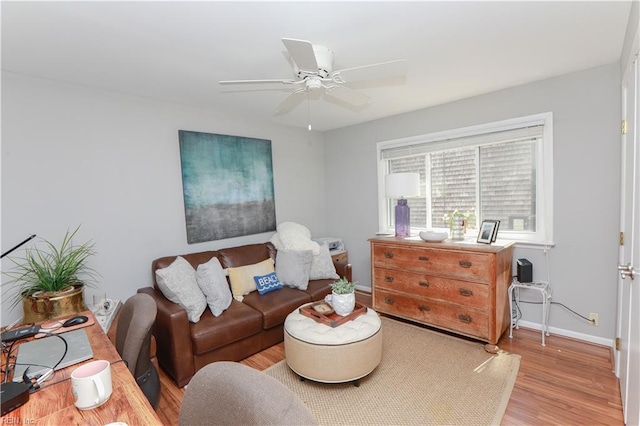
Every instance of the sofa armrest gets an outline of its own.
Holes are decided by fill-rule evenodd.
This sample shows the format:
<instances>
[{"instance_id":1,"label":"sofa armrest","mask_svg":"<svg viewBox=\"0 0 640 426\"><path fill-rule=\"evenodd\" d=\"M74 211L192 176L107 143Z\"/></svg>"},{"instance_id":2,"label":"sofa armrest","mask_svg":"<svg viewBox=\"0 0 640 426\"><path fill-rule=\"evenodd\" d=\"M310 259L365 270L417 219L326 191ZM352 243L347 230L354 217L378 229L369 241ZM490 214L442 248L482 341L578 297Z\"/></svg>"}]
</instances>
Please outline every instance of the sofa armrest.
<instances>
[{"instance_id":1,"label":"sofa armrest","mask_svg":"<svg viewBox=\"0 0 640 426\"><path fill-rule=\"evenodd\" d=\"M334 263L335 269L336 269L336 273L342 278L342 277L346 277L348 281L352 281L352 265L349 263L346 264L342 263Z\"/></svg>"},{"instance_id":2,"label":"sofa armrest","mask_svg":"<svg viewBox=\"0 0 640 426\"><path fill-rule=\"evenodd\" d=\"M145 293L151 295L157 303L157 314L153 329L157 347L157 358L160 364L175 380L179 388L186 385L195 372L194 359L191 340L190 324L185 310L180 306L166 299L161 292L151 287L140 288L137 293Z\"/></svg>"}]
</instances>

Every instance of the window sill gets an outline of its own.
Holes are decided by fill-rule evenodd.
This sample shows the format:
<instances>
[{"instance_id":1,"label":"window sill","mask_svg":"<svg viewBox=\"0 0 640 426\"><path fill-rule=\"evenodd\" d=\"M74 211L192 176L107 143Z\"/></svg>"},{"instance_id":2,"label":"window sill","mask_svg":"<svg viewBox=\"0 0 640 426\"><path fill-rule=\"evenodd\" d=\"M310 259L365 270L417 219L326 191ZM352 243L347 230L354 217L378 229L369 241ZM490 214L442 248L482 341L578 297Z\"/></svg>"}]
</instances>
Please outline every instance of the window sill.
<instances>
[{"instance_id":1,"label":"window sill","mask_svg":"<svg viewBox=\"0 0 640 426\"><path fill-rule=\"evenodd\" d=\"M524 248L531 249L546 250L554 247L555 246L555 242L534 242L518 241L514 241L515 243L516 248Z\"/></svg>"}]
</instances>

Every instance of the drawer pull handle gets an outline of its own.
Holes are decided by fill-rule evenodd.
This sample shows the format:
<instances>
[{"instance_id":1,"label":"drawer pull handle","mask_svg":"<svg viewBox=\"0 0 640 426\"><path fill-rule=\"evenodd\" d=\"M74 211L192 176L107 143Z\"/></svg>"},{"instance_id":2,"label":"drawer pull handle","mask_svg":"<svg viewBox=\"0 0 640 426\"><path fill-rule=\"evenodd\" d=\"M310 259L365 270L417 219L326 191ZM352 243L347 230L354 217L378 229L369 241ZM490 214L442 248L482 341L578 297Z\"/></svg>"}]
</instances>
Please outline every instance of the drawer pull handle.
<instances>
[{"instance_id":1,"label":"drawer pull handle","mask_svg":"<svg viewBox=\"0 0 640 426\"><path fill-rule=\"evenodd\" d=\"M430 311L430 307L425 305L419 305L419 310L422 312L426 312Z\"/></svg>"},{"instance_id":2,"label":"drawer pull handle","mask_svg":"<svg viewBox=\"0 0 640 426\"><path fill-rule=\"evenodd\" d=\"M429 285L430 285L428 281L420 281L419 284L419 286L424 287L429 287Z\"/></svg>"},{"instance_id":3,"label":"drawer pull handle","mask_svg":"<svg viewBox=\"0 0 640 426\"><path fill-rule=\"evenodd\" d=\"M421 261L429 261L429 257L425 256L420 256L417 258Z\"/></svg>"},{"instance_id":4,"label":"drawer pull handle","mask_svg":"<svg viewBox=\"0 0 640 426\"><path fill-rule=\"evenodd\" d=\"M470 323L472 322L472 318L468 315L459 315L459 320L464 323Z\"/></svg>"},{"instance_id":5,"label":"drawer pull handle","mask_svg":"<svg viewBox=\"0 0 640 426\"><path fill-rule=\"evenodd\" d=\"M385 276L385 281L390 283L394 281L394 277L389 276Z\"/></svg>"},{"instance_id":6,"label":"drawer pull handle","mask_svg":"<svg viewBox=\"0 0 640 426\"><path fill-rule=\"evenodd\" d=\"M462 296L469 297L473 295L473 291L469 289L461 288L460 289L460 293Z\"/></svg>"},{"instance_id":7,"label":"drawer pull handle","mask_svg":"<svg viewBox=\"0 0 640 426\"><path fill-rule=\"evenodd\" d=\"M463 268L469 268L473 265L472 264L470 261L466 261L462 260L460 261L459 262L459 266Z\"/></svg>"},{"instance_id":8,"label":"drawer pull handle","mask_svg":"<svg viewBox=\"0 0 640 426\"><path fill-rule=\"evenodd\" d=\"M384 252L384 257L387 258L392 258L394 257L394 253L392 252Z\"/></svg>"},{"instance_id":9,"label":"drawer pull handle","mask_svg":"<svg viewBox=\"0 0 640 426\"><path fill-rule=\"evenodd\" d=\"M389 297L385 297L385 300L384 298L385 303L390 304L394 304L395 302L395 300L393 298Z\"/></svg>"}]
</instances>

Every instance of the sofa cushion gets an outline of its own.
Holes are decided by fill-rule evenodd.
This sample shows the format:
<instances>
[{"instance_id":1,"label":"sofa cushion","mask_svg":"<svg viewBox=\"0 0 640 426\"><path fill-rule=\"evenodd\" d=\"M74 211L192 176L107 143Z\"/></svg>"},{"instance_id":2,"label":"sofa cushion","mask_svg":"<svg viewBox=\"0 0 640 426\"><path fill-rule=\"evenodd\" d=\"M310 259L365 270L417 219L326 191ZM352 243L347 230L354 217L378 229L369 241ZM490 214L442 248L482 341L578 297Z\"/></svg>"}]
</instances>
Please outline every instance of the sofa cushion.
<instances>
[{"instance_id":1,"label":"sofa cushion","mask_svg":"<svg viewBox=\"0 0 640 426\"><path fill-rule=\"evenodd\" d=\"M305 292L292 288L286 287L282 289L262 295L256 292L251 293L244 298L243 303L251 307L262 314L263 320L263 328L266 329L282 325L287 315L302 305L311 301L310 296Z\"/></svg>"},{"instance_id":2,"label":"sofa cushion","mask_svg":"<svg viewBox=\"0 0 640 426\"><path fill-rule=\"evenodd\" d=\"M302 251L277 251L275 271L281 282L287 286L303 290L307 288L313 253L309 250Z\"/></svg>"},{"instance_id":3,"label":"sofa cushion","mask_svg":"<svg viewBox=\"0 0 640 426\"><path fill-rule=\"evenodd\" d=\"M203 312L207 306L206 298L197 284L196 271L184 258L178 256L169 266L155 271L157 285L166 298L182 307L186 310L189 321L194 323L198 322Z\"/></svg>"},{"instance_id":4,"label":"sofa cushion","mask_svg":"<svg viewBox=\"0 0 640 426\"><path fill-rule=\"evenodd\" d=\"M244 266L234 267L229 267L228 269L232 292L234 297L237 300L241 301L243 296L256 290L256 284L254 280L254 276L265 275L275 271L273 259L269 258L258 263Z\"/></svg>"},{"instance_id":5,"label":"sofa cushion","mask_svg":"<svg viewBox=\"0 0 640 426\"><path fill-rule=\"evenodd\" d=\"M269 258L275 259L275 249L271 243L260 243L222 249L215 252L223 268L236 267L254 264Z\"/></svg>"},{"instance_id":6,"label":"sofa cushion","mask_svg":"<svg viewBox=\"0 0 640 426\"><path fill-rule=\"evenodd\" d=\"M332 289L329 285L337 280L331 279L326 279L322 280L310 280L305 292L309 294L313 302L314 301L323 300L326 295L331 294Z\"/></svg>"},{"instance_id":7,"label":"sofa cushion","mask_svg":"<svg viewBox=\"0 0 640 426\"><path fill-rule=\"evenodd\" d=\"M195 270L198 265L205 263L217 254L215 251L204 251L206 252L201 252L186 254L181 255L184 259L192 265ZM167 267L175 260L177 256L165 256L167 257L156 258L152 263L152 271L155 272L155 270Z\"/></svg>"},{"instance_id":8,"label":"sofa cushion","mask_svg":"<svg viewBox=\"0 0 640 426\"><path fill-rule=\"evenodd\" d=\"M218 259L214 256L211 260L197 267L197 281L198 285L204 294L209 308L214 316L219 316L222 312L228 308L232 301L232 297L226 277Z\"/></svg>"},{"instance_id":9,"label":"sofa cushion","mask_svg":"<svg viewBox=\"0 0 640 426\"><path fill-rule=\"evenodd\" d=\"M276 273L273 272L266 275L258 276L254 276L254 280L259 294L262 295L272 291L282 289L283 287L282 283L279 280Z\"/></svg>"},{"instance_id":10,"label":"sofa cushion","mask_svg":"<svg viewBox=\"0 0 640 426\"><path fill-rule=\"evenodd\" d=\"M336 269L331 256L329 248L327 244L320 245L319 253L313 255L309 276L309 280L324 279L338 279L340 278L336 272Z\"/></svg>"},{"instance_id":11,"label":"sofa cushion","mask_svg":"<svg viewBox=\"0 0 640 426\"><path fill-rule=\"evenodd\" d=\"M193 353L197 355L205 353L217 349L261 332L263 323L262 318L262 314L243 303L233 300L228 309L220 317L214 317L208 310L203 314L200 321L195 324L191 324L191 338L193 346Z\"/></svg>"}]
</instances>

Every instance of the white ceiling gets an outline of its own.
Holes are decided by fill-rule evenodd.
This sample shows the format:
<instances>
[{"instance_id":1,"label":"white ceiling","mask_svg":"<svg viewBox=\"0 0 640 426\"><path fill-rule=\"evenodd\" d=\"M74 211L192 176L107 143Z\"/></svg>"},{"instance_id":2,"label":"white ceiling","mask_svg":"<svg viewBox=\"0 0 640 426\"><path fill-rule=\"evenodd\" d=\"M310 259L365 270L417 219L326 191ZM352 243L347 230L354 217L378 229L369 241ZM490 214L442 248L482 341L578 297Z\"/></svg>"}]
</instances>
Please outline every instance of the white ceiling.
<instances>
[{"instance_id":1,"label":"white ceiling","mask_svg":"<svg viewBox=\"0 0 640 426\"><path fill-rule=\"evenodd\" d=\"M618 2L484 2L436 1L414 2L10 2L2 1L2 70L195 107L227 111L255 119L307 128L309 114L314 130L325 131L440 104L618 61L620 57L631 1ZM372 97L372 103L358 111L333 103L329 97L302 103L286 115L274 117L274 108L292 88L251 91L219 85L218 80L241 79L293 78L281 37L302 39L331 48L335 55L334 70L398 59L407 59L409 70L407 78L376 82L360 83L350 86Z\"/></svg>"}]
</instances>

